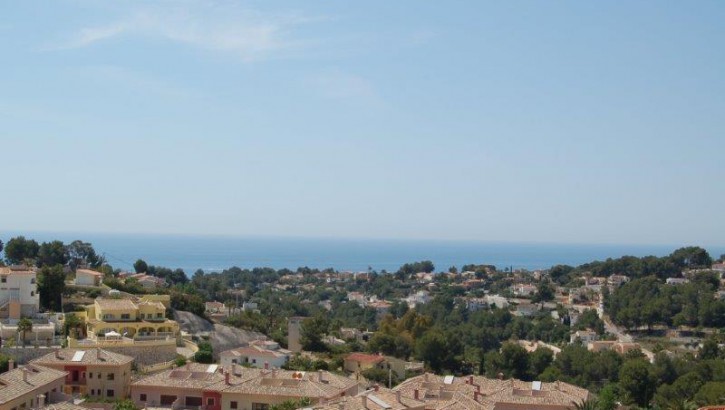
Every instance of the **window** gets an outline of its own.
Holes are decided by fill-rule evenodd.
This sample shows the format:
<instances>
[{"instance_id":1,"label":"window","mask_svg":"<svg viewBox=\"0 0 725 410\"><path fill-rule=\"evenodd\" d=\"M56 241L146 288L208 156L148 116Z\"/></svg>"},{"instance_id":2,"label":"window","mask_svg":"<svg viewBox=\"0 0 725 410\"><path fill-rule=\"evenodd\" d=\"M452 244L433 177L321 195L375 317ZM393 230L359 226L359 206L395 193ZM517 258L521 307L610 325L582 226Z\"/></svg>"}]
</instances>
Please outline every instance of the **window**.
<instances>
[{"instance_id":1,"label":"window","mask_svg":"<svg viewBox=\"0 0 725 410\"><path fill-rule=\"evenodd\" d=\"M91 389L91 393L89 394L94 395L95 395L95 389Z\"/></svg>"},{"instance_id":2,"label":"window","mask_svg":"<svg viewBox=\"0 0 725 410\"><path fill-rule=\"evenodd\" d=\"M127 320L130 319L130 314L121 314L121 319Z\"/></svg>"},{"instance_id":3,"label":"window","mask_svg":"<svg viewBox=\"0 0 725 410\"><path fill-rule=\"evenodd\" d=\"M34 291L31 291L30 296L33 297L35 293Z\"/></svg>"},{"instance_id":4,"label":"window","mask_svg":"<svg viewBox=\"0 0 725 410\"><path fill-rule=\"evenodd\" d=\"M268 404L260 403L252 403L252 410L267 410L269 409L269 405Z\"/></svg>"},{"instance_id":5,"label":"window","mask_svg":"<svg viewBox=\"0 0 725 410\"><path fill-rule=\"evenodd\" d=\"M2 277L1 280L2 283L7 283L7 277Z\"/></svg>"},{"instance_id":6,"label":"window","mask_svg":"<svg viewBox=\"0 0 725 410\"><path fill-rule=\"evenodd\" d=\"M108 373L107 376L107 380L111 381L115 379L115 374L113 373Z\"/></svg>"},{"instance_id":7,"label":"window","mask_svg":"<svg viewBox=\"0 0 725 410\"><path fill-rule=\"evenodd\" d=\"M91 379L93 378L93 373L91 372L88 373L88 378Z\"/></svg>"},{"instance_id":8,"label":"window","mask_svg":"<svg viewBox=\"0 0 725 410\"><path fill-rule=\"evenodd\" d=\"M139 400L143 402L147 401L147 395L145 394L140 394L139 399Z\"/></svg>"},{"instance_id":9,"label":"window","mask_svg":"<svg viewBox=\"0 0 725 410\"><path fill-rule=\"evenodd\" d=\"M238 404L237 401L231 401L230 404L230 408L232 409L236 409L238 408Z\"/></svg>"},{"instance_id":10,"label":"window","mask_svg":"<svg viewBox=\"0 0 725 410\"><path fill-rule=\"evenodd\" d=\"M215 401L214 402L214 398L207 398L207 405L209 406L213 406Z\"/></svg>"},{"instance_id":11,"label":"window","mask_svg":"<svg viewBox=\"0 0 725 410\"><path fill-rule=\"evenodd\" d=\"M256 359L252 359L252 363L256 364Z\"/></svg>"},{"instance_id":12,"label":"window","mask_svg":"<svg viewBox=\"0 0 725 410\"><path fill-rule=\"evenodd\" d=\"M163 313L157 313L156 316L158 318L163 318Z\"/></svg>"},{"instance_id":13,"label":"window","mask_svg":"<svg viewBox=\"0 0 725 410\"><path fill-rule=\"evenodd\" d=\"M106 396L109 397L114 397L114 390L110 389L108 389L106 393Z\"/></svg>"}]
</instances>

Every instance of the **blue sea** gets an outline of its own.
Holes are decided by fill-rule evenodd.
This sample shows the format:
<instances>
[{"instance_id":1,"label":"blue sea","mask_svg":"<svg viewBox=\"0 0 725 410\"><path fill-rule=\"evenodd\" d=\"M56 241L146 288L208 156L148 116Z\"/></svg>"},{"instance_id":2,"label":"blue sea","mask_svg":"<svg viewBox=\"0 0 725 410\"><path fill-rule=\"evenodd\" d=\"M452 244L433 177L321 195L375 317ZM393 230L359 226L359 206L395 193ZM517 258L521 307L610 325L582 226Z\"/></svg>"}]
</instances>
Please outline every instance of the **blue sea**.
<instances>
[{"instance_id":1,"label":"blue sea","mask_svg":"<svg viewBox=\"0 0 725 410\"><path fill-rule=\"evenodd\" d=\"M103 254L114 268L131 270L133 262L140 258L152 265L183 269L189 275L198 269L208 272L219 271L234 266L244 268L263 267L295 269L302 266L324 269L330 267L340 270L363 271L368 269L394 271L404 263L422 260L433 260L437 270L446 270L451 266L460 267L465 264L492 264L501 269L505 267L536 269L547 268L557 264L577 265L595 260L619 257L625 255L642 256L653 255L663 257L682 245L605 245L455 241L294 238L198 236L132 234L63 233L24 232L25 236L40 242L57 239L68 243L78 238L91 243L99 254ZM725 253L725 247L706 247L713 258ZM1 238L5 243L11 237L21 233L4 231Z\"/></svg>"}]
</instances>

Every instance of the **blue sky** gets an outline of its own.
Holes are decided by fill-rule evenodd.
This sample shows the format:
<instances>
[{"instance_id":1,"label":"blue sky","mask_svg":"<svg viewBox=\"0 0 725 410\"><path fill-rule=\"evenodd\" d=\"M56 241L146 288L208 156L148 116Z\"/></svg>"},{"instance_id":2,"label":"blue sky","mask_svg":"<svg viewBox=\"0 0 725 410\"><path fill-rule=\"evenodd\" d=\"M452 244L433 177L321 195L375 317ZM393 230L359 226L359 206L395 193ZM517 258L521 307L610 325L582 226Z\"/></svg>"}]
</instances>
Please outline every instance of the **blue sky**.
<instances>
[{"instance_id":1,"label":"blue sky","mask_svg":"<svg viewBox=\"0 0 725 410\"><path fill-rule=\"evenodd\" d=\"M725 165L725 4L721 2L485 2L481 1L251 2L110 2L77 0L43 3L11 2L0 5L0 146L4 154L0 230L71 231L389 238L422 238L584 243L678 244L724 245Z\"/></svg>"}]
</instances>

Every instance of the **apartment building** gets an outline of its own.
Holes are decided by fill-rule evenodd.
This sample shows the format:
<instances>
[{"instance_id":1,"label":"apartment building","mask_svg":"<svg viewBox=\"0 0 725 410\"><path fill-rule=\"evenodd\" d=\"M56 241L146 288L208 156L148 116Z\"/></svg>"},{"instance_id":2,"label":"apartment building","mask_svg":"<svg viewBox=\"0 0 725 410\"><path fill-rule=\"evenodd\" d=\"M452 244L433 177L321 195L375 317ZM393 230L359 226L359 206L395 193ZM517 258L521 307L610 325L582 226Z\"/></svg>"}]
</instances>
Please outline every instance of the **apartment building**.
<instances>
[{"instance_id":1,"label":"apartment building","mask_svg":"<svg viewBox=\"0 0 725 410\"><path fill-rule=\"evenodd\" d=\"M22 317L33 317L39 312L39 295L37 291L37 282L35 270L22 266L12 266L10 267L0 267L0 319L19 319Z\"/></svg>"},{"instance_id":2,"label":"apartment building","mask_svg":"<svg viewBox=\"0 0 725 410\"><path fill-rule=\"evenodd\" d=\"M66 372L35 365L31 365L15 368L11 361L10 368L7 372L0 374L0 410L17 410L41 407L44 403L56 400L62 396L62 390Z\"/></svg>"},{"instance_id":3,"label":"apartment building","mask_svg":"<svg viewBox=\"0 0 725 410\"><path fill-rule=\"evenodd\" d=\"M359 386L357 382L349 378L324 371L309 372L274 370L255 370L259 374L255 377L236 385L230 384L221 391L222 409L245 410L266 410L272 405L281 403L288 400L310 399L313 403L328 402L337 398L356 395L359 391Z\"/></svg>"},{"instance_id":4,"label":"apartment building","mask_svg":"<svg viewBox=\"0 0 725 410\"><path fill-rule=\"evenodd\" d=\"M252 369L234 365L229 368L224 368L218 365L206 365L191 363L184 366L159 373L134 382L131 389L131 397L138 407L190 407L203 406L205 410L266 410L271 406L291 399L296 400L308 397L313 403L326 402L340 397L358 394L358 384L353 380L327 372L301 372L277 370Z\"/></svg>"},{"instance_id":5,"label":"apartment building","mask_svg":"<svg viewBox=\"0 0 725 410\"><path fill-rule=\"evenodd\" d=\"M456 377L452 376L439 376L432 374L426 373L422 375L408 379L392 390L404 397L425 401L425 409L474 409L517 410L521 409L534 410L572 410L579 404L591 398L591 394L587 390L562 382L546 383L538 381L526 382L514 379L490 379L479 376Z\"/></svg>"},{"instance_id":6,"label":"apartment building","mask_svg":"<svg viewBox=\"0 0 725 410\"><path fill-rule=\"evenodd\" d=\"M113 400L125 398L130 394L131 374L133 358L120 354L97 348L87 350L71 349L62 349L33 360L32 363L64 372L68 375L64 378L63 391L67 394L74 394L87 395L93 398L109 399Z\"/></svg>"}]
</instances>

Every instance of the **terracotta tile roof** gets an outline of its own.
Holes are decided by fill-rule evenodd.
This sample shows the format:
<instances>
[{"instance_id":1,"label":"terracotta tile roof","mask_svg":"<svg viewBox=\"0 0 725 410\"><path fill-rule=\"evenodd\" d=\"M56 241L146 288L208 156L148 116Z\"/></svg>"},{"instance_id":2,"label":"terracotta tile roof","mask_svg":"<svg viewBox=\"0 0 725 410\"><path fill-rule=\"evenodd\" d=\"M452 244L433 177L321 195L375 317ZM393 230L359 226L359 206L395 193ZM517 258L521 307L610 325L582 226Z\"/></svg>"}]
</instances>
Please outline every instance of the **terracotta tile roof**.
<instances>
[{"instance_id":1,"label":"terracotta tile roof","mask_svg":"<svg viewBox=\"0 0 725 410\"><path fill-rule=\"evenodd\" d=\"M242 347L225 351L219 354L222 356L234 356L238 357L243 356L267 357L276 358L287 356L287 355L281 352L266 349L261 347L255 346L245 346L247 347Z\"/></svg>"},{"instance_id":2,"label":"terracotta tile roof","mask_svg":"<svg viewBox=\"0 0 725 410\"><path fill-rule=\"evenodd\" d=\"M573 403L578 403L591 397L587 390L562 382L540 383L536 388L533 383L510 379L506 380L490 379L479 376L457 377L448 376L447 382L443 377L430 374L426 374L406 380L394 389L409 397L414 397L416 389L420 399L426 401L428 409L495 409L498 405L508 404L530 406L542 405L573 408Z\"/></svg>"},{"instance_id":3,"label":"terracotta tile roof","mask_svg":"<svg viewBox=\"0 0 725 410\"><path fill-rule=\"evenodd\" d=\"M223 391L230 394L247 394L292 397L307 397L314 400L323 399L330 399L338 396L343 392L356 386L357 382L349 378L324 371L316 372L302 372L279 370L259 370L255 369L257 376L234 386L227 386Z\"/></svg>"},{"instance_id":4,"label":"terracotta tile roof","mask_svg":"<svg viewBox=\"0 0 725 410\"><path fill-rule=\"evenodd\" d=\"M47 354L32 361L32 363L42 365L48 365L74 363L90 365L113 365L126 364L132 362L135 358L106 350L97 348L89 349L72 349L61 349L56 352ZM78 360L73 360L75 358Z\"/></svg>"},{"instance_id":5,"label":"terracotta tile roof","mask_svg":"<svg viewBox=\"0 0 725 410\"><path fill-rule=\"evenodd\" d=\"M423 410L426 402L398 394L392 390L382 387L378 387L377 390L368 390L355 396L348 396L333 400L325 404L319 404L309 407L315 410L358 410L362 409L375 410L395 410L416 409Z\"/></svg>"},{"instance_id":6,"label":"terracotta tile roof","mask_svg":"<svg viewBox=\"0 0 725 410\"><path fill-rule=\"evenodd\" d=\"M86 274L101 277L104 275L100 272L88 269L77 269L76 271L76 275L81 274Z\"/></svg>"},{"instance_id":7,"label":"terracotta tile roof","mask_svg":"<svg viewBox=\"0 0 725 410\"><path fill-rule=\"evenodd\" d=\"M136 310L137 308L136 304L132 300L128 299L121 298L117 299L109 298L97 298L95 301L99 306L103 310Z\"/></svg>"},{"instance_id":8,"label":"terracotta tile roof","mask_svg":"<svg viewBox=\"0 0 725 410\"><path fill-rule=\"evenodd\" d=\"M6 403L12 400L56 381L65 379L66 372L36 365L28 365L23 367L17 368L6 372L0 375L0 404ZM26 380L24 380L23 373L27 373Z\"/></svg>"},{"instance_id":9,"label":"terracotta tile roof","mask_svg":"<svg viewBox=\"0 0 725 410\"><path fill-rule=\"evenodd\" d=\"M360 353L352 353L346 357L345 356L345 361L355 361L363 363L379 363L385 360L383 356L379 355Z\"/></svg>"},{"instance_id":10,"label":"terracotta tile roof","mask_svg":"<svg viewBox=\"0 0 725 410\"><path fill-rule=\"evenodd\" d=\"M191 389L202 389L210 385L224 380L224 375L218 371L209 372L211 365L205 364L189 363L184 366L165 371L146 377L134 382L133 386L177 387Z\"/></svg>"},{"instance_id":11,"label":"terracotta tile roof","mask_svg":"<svg viewBox=\"0 0 725 410\"><path fill-rule=\"evenodd\" d=\"M250 394L319 399L330 399L358 384L354 380L327 372L299 372L279 370L266 370L245 368L240 366L234 366L230 372L229 383L226 382L222 368L216 365L204 365L192 363L183 366L146 377L133 383L131 388L148 387L161 387L222 392L232 394ZM322 381L318 378L322 375Z\"/></svg>"}]
</instances>

